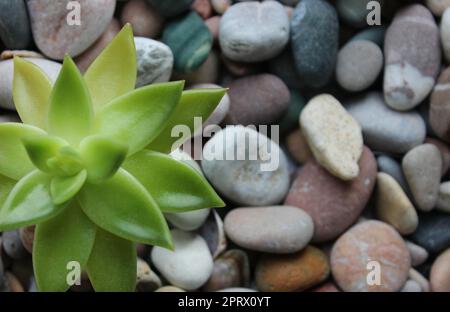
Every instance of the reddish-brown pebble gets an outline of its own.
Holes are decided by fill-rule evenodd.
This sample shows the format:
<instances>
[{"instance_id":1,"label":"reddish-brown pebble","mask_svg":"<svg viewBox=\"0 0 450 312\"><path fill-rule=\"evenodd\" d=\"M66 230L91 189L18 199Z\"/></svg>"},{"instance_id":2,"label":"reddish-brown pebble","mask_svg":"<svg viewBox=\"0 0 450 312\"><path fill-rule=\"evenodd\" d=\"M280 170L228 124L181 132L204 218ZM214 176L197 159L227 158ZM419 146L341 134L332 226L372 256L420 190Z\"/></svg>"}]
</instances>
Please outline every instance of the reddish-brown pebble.
<instances>
[{"instance_id":1,"label":"reddish-brown pebble","mask_svg":"<svg viewBox=\"0 0 450 312\"><path fill-rule=\"evenodd\" d=\"M300 164L306 163L307 161L312 159L313 157L312 153L305 138L304 137L300 129L296 129L287 136L286 140L286 144L289 154L294 160Z\"/></svg>"},{"instance_id":2,"label":"reddish-brown pebble","mask_svg":"<svg viewBox=\"0 0 450 312\"><path fill-rule=\"evenodd\" d=\"M129 23L133 26L133 32L135 36L144 37L155 38L159 36L163 28L164 18L158 14L156 10L147 2L143 0L133 0L124 5L120 18L122 25Z\"/></svg>"},{"instance_id":3,"label":"reddish-brown pebble","mask_svg":"<svg viewBox=\"0 0 450 312\"><path fill-rule=\"evenodd\" d=\"M340 292L340 291L336 286L335 284L331 282L328 282L314 289L313 292Z\"/></svg>"},{"instance_id":4,"label":"reddish-brown pebble","mask_svg":"<svg viewBox=\"0 0 450 312\"><path fill-rule=\"evenodd\" d=\"M383 292L400 290L407 280L411 264L410 254L402 237L388 224L378 221L371 220L357 224L340 237L336 242L333 247L331 255L331 267L334 279L342 290L352 292L375 292L379 291ZM379 272L379 277L378 284L376 277Z\"/></svg>"},{"instance_id":5,"label":"reddish-brown pebble","mask_svg":"<svg viewBox=\"0 0 450 312\"><path fill-rule=\"evenodd\" d=\"M326 255L320 250L311 246L309 246L301 251L296 253L285 255L265 255L258 261L255 274L256 284L257 288L261 291L282 292L288 292L305 290L322 282L328 277L330 270Z\"/></svg>"},{"instance_id":6,"label":"reddish-brown pebble","mask_svg":"<svg viewBox=\"0 0 450 312\"><path fill-rule=\"evenodd\" d=\"M211 0L194 0L192 4L191 5L191 9L199 14L203 19L207 19L212 15L213 11L210 1Z\"/></svg>"},{"instance_id":7,"label":"reddish-brown pebble","mask_svg":"<svg viewBox=\"0 0 450 312\"><path fill-rule=\"evenodd\" d=\"M307 162L300 170L288 194L284 204L295 206L301 208L305 211L313 218L314 224L314 231L313 242L322 242L334 239L344 232L348 227L355 223L357 219L366 205L372 193L375 183L377 172L377 166L376 161L371 151L365 146L359 162L360 171L358 177L351 181L343 181L331 174L314 160Z\"/></svg>"},{"instance_id":8,"label":"reddish-brown pebble","mask_svg":"<svg viewBox=\"0 0 450 312\"><path fill-rule=\"evenodd\" d=\"M205 22L205 23L212 35L215 42L217 42L219 35L219 30L221 17L219 16L215 16L208 18Z\"/></svg>"}]
</instances>

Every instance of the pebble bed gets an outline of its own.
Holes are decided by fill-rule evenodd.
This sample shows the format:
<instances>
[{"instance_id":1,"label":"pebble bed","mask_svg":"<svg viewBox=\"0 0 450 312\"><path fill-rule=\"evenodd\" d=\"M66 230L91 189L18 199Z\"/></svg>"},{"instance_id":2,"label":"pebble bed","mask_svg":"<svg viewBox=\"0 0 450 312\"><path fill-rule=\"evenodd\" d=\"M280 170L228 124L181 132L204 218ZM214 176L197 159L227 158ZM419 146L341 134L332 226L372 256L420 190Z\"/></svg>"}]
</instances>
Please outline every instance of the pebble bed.
<instances>
[{"instance_id":1,"label":"pebble bed","mask_svg":"<svg viewBox=\"0 0 450 312\"><path fill-rule=\"evenodd\" d=\"M165 215L171 224L175 251L138 244L137 291L179 292L184 291L280 291L355 292L359 291L450 292L450 39L450 0L380 0L379 25L368 25L368 0L284 0L274 1L186 0L81 0L81 26L67 25L67 1L41 0L1 0L0 7L0 122L18 121L12 96L13 56L19 55L39 66L54 81L58 74L65 53L69 53L83 72L125 23L131 23L134 30L138 62L137 87L160 82L184 79L188 88L229 87L229 91L206 124L221 124L223 130L204 140L203 155L218 149L224 151L234 147L235 141L224 141L223 136L245 134L270 144L271 151L280 155L278 167L272 171L261 170L262 160L190 160L191 164L205 175L227 204L226 208ZM29 227L0 234L0 291L36 291L31 260L34 228ZM244 126L279 125L280 134L277 140ZM81 285L72 287L71 291L92 291L88 278L83 275ZM172 157L186 156L186 152L176 151Z\"/></svg>"}]
</instances>

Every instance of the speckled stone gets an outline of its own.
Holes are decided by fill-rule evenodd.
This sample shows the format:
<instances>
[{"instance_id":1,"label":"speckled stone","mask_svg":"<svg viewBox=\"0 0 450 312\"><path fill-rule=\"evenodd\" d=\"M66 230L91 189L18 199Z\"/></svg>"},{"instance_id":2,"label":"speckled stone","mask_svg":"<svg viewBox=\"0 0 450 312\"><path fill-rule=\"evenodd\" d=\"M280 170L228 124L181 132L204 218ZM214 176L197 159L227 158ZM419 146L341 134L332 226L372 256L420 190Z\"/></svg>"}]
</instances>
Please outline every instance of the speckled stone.
<instances>
[{"instance_id":1,"label":"speckled stone","mask_svg":"<svg viewBox=\"0 0 450 312\"><path fill-rule=\"evenodd\" d=\"M314 160L307 163L301 168L291 188L285 201L285 205L291 205L301 208L311 216L314 222L314 231L313 242L322 242L329 241L336 238L355 222L365 207L372 193L375 183L377 171L376 162L373 155L369 149L365 148L359 163L361 169L358 177L352 181L348 182L343 181L331 175Z\"/></svg>"},{"instance_id":2,"label":"speckled stone","mask_svg":"<svg viewBox=\"0 0 450 312\"><path fill-rule=\"evenodd\" d=\"M226 252L214 261L214 266L213 271L209 280L201 289L208 292L235 287L245 287L250 285L250 269L248 256L244 251L237 249L233 249Z\"/></svg>"},{"instance_id":3,"label":"speckled stone","mask_svg":"<svg viewBox=\"0 0 450 312\"><path fill-rule=\"evenodd\" d=\"M381 93L375 92L370 92L365 95L361 96L346 103L346 107L348 111L358 122L362 128L363 135L365 144L375 151L387 153L402 154L423 143L426 135L426 125L420 114L414 111L408 112L401 112L394 110L387 106Z\"/></svg>"},{"instance_id":4,"label":"speckled stone","mask_svg":"<svg viewBox=\"0 0 450 312\"><path fill-rule=\"evenodd\" d=\"M291 33L292 49L298 73L304 80L307 85L311 87L322 87L330 80L333 74L335 67L338 50L339 32L339 24L337 14L333 6L325 0L302 0L295 8L291 22Z\"/></svg>"},{"instance_id":5,"label":"speckled stone","mask_svg":"<svg viewBox=\"0 0 450 312\"><path fill-rule=\"evenodd\" d=\"M81 17L81 25L76 27L72 26L67 23L68 12L67 7L68 0L61 1L45 0L33 0L27 1L28 7L28 11L30 15L31 27L35 43L39 49L41 51L50 58L61 60L67 52L72 57L79 55L92 45L104 32L107 28L112 19L115 8L116 0L97 0L99 1L77 0L81 7L80 13Z\"/></svg>"},{"instance_id":6,"label":"speckled stone","mask_svg":"<svg viewBox=\"0 0 450 312\"><path fill-rule=\"evenodd\" d=\"M190 7L193 0L147 0L157 11L157 12L166 17L173 17L178 15L188 10Z\"/></svg>"},{"instance_id":7,"label":"speckled stone","mask_svg":"<svg viewBox=\"0 0 450 312\"><path fill-rule=\"evenodd\" d=\"M263 255L256 265L255 277L258 290L269 292L274 292L301 291L312 287L323 281L328 277L330 270L326 255L318 249L309 245L308 247L301 251L296 253L285 255Z\"/></svg>"},{"instance_id":8,"label":"speckled stone","mask_svg":"<svg viewBox=\"0 0 450 312\"><path fill-rule=\"evenodd\" d=\"M433 264L431 269L430 278L431 288L433 292L450 292L450 248L440 254L436 259Z\"/></svg>"},{"instance_id":9,"label":"speckled stone","mask_svg":"<svg viewBox=\"0 0 450 312\"><path fill-rule=\"evenodd\" d=\"M442 167L442 158L438 148L431 144L423 144L409 151L404 157L402 161L402 165L403 171L418 208L423 211L430 211L435 207L438 197Z\"/></svg>"},{"instance_id":10,"label":"speckled stone","mask_svg":"<svg viewBox=\"0 0 450 312\"><path fill-rule=\"evenodd\" d=\"M222 51L226 57L234 61L249 62L258 62L268 60L280 53L286 45L289 40L289 19L283 7L280 3L273 1L260 2L253 1L249 2L238 3L231 6L222 17L220 25L219 40Z\"/></svg>"},{"instance_id":11,"label":"speckled stone","mask_svg":"<svg viewBox=\"0 0 450 312\"><path fill-rule=\"evenodd\" d=\"M205 145L203 151L202 168L207 178L220 193L236 204L246 206L266 206L280 203L287 193L289 186L289 174L286 156L277 144L262 134L252 129L241 126L228 126L213 136ZM245 137L260 144L259 153L257 148L251 149L249 144L244 142ZM243 157L226 160L226 155L241 150ZM264 159L260 155L264 155L268 157ZM267 148L266 152L261 151ZM268 188L272 191L267 192Z\"/></svg>"},{"instance_id":12,"label":"speckled stone","mask_svg":"<svg viewBox=\"0 0 450 312\"><path fill-rule=\"evenodd\" d=\"M162 41L169 46L173 53L175 59L174 68L177 72L184 73L188 73L193 71L200 67L206 60L211 51L213 40L211 33L200 16L196 12L192 12L173 20L165 26L162 37Z\"/></svg>"},{"instance_id":13,"label":"speckled stone","mask_svg":"<svg viewBox=\"0 0 450 312\"><path fill-rule=\"evenodd\" d=\"M371 292L376 291L387 292L400 290L407 280L411 262L409 253L404 241L401 237L391 226L379 221L367 221L358 224L350 229L336 241L333 247L331 255L331 269L335 280L343 290L352 292L367 291ZM377 261L380 266L380 285L369 285L367 282L368 274L372 271L366 267L372 261Z\"/></svg>"},{"instance_id":14,"label":"speckled stone","mask_svg":"<svg viewBox=\"0 0 450 312\"><path fill-rule=\"evenodd\" d=\"M9 49L25 49L31 42L31 33L29 20L26 5L24 0L5 0L0 2L0 38L4 45Z\"/></svg>"},{"instance_id":15,"label":"speckled stone","mask_svg":"<svg viewBox=\"0 0 450 312\"><path fill-rule=\"evenodd\" d=\"M339 50L336 67L336 78L340 86L346 90L352 92L356 92L361 91L371 86L375 81L379 75L383 66L383 54L379 46L370 41L364 40L356 40L348 43Z\"/></svg>"},{"instance_id":16,"label":"speckled stone","mask_svg":"<svg viewBox=\"0 0 450 312\"><path fill-rule=\"evenodd\" d=\"M141 37L135 37L134 39L136 48L137 60L137 77L136 86L137 88L154 83L166 82L170 79L174 62L174 57L169 47L163 43L152 39Z\"/></svg>"},{"instance_id":17,"label":"speckled stone","mask_svg":"<svg viewBox=\"0 0 450 312\"><path fill-rule=\"evenodd\" d=\"M234 209L228 213L224 221L225 231L228 237L236 244L247 249L270 253L294 253L304 248L310 241L313 235L314 227L311 217L301 209L296 207L284 206L274 206L270 207L260 207L242 208Z\"/></svg>"},{"instance_id":18,"label":"speckled stone","mask_svg":"<svg viewBox=\"0 0 450 312\"><path fill-rule=\"evenodd\" d=\"M379 219L391 225L401 234L405 235L413 233L417 227L419 220L415 208L401 187L393 177L385 173L378 173L377 178L375 203L376 212Z\"/></svg>"},{"instance_id":19,"label":"speckled stone","mask_svg":"<svg viewBox=\"0 0 450 312\"><path fill-rule=\"evenodd\" d=\"M417 229L410 238L414 242L424 248L430 253L438 253L444 250L450 246L450 214L446 213L436 212L430 212L428 213L423 213L419 214L419 225Z\"/></svg>"},{"instance_id":20,"label":"speckled stone","mask_svg":"<svg viewBox=\"0 0 450 312\"><path fill-rule=\"evenodd\" d=\"M164 19L149 3L144 0L131 0L126 3L121 11L120 20L123 25L127 23L131 24L133 28L133 32L135 36L153 38L159 37L163 27Z\"/></svg>"},{"instance_id":21,"label":"speckled stone","mask_svg":"<svg viewBox=\"0 0 450 312\"><path fill-rule=\"evenodd\" d=\"M269 125L275 123L282 118L288 107L290 98L289 90L283 82L276 76L269 74L261 74L257 75L253 75L234 80L228 87L230 88L228 94L230 97L230 110L225 120L227 124L241 124L245 126L250 125Z\"/></svg>"},{"instance_id":22,"label":"speckled stone","mask_svg":"<svg viewBox=\"0 0 450 312\"><path fill-rule=\"evenodd\" d=\"M438 81L432 93L430 101L430 108L429 121L431 126L433 130L439 137L447 142L450 142L450 83L450 67L443 71L439 77Z\"/></svg>"},{"instance_id":23,"label":"speckled stone","mask_svg":"<svg viewBox=\"0 0 450 312\"><path fill-rule=\"evenodd\" d=\"M333 96L326 94L313 97L302 111L300 118L300 125L303 133L317 161L331 173L339 178L343 180L351 180L357 177L359 173L358 161L361 156L363 148L363 139L360 125L358 123Z\"/></svg>"},{"instance_id":24,"label":"speckled stone","mask_svg":"<svg viewBox=\"0 0 450 312\"><path fill-rule=\"evenodd\" d=\"M424 100L433 88L440 66L441 54L438 28L432 15L427 8L419 4L412 4L398 11L386 34L385 41L385 64L384 87L384 94L387 104L391 107L398 110L410 110Z\"/></svg>"}]
</instances>

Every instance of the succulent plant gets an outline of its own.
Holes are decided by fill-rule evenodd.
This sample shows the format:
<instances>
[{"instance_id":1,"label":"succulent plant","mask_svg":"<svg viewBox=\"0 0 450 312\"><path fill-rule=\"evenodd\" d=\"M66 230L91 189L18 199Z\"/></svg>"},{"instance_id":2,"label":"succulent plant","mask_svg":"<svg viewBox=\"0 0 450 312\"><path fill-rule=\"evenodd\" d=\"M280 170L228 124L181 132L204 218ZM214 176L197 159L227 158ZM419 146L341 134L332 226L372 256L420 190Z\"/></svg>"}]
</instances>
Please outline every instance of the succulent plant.
<instances>
[{"instance_id":1,"label":"succulent plant","mask_svg":"<svg viewBox=\"0 0 450 312\"><path fill-rule=\"evenodd\" d=\"M95 291L134 291L136 282L136 242L172 248L171 236L163 212L180 212L223 206L223 202L203 176L190 166L174 159L167 154L177 147L176 142L180 140L171 136L171 129L176 125L186 125L193 131L195 115L205 119L211 114L225 93L225 89L196 89L183 92L184 83L179 81L150 85L134 90L136 79L136 54L131 26L126 24L82 77L71 57L66 56L60 73L53 86L48 78L37 66L19 58L14 58L14 102L23 123L0 123L0 232L36 224L32 258L37 287L42 291L66 291L70 286L66 279L70 262L77 261L87 273Z\"/></svg>"}]
</instances>

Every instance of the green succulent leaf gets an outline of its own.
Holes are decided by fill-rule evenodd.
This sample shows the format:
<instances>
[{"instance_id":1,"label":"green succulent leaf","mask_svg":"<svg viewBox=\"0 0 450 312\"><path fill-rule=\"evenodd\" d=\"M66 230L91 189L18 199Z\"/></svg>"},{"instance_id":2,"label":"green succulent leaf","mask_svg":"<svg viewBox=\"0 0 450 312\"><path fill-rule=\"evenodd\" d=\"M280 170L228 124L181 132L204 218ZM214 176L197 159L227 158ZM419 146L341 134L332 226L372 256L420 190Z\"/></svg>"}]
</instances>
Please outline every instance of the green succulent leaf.
<instances>
[{"instance_id":1,"label":"green succulent leaf","mask_svg":"<svg viewBox=\"0 0 450 312\"><path fill-rule=\"evenodd\" d=\"M16 109L21 119L24 123L38 127L42 129L46 129L47 125L48 105L52 87L52 83L44 72L36 65L30 62L15 56L14 64L13 97Z\"/></svg>"},{"instance_id":2,"label":"green succulent leaf","mask_svg":"<svg viewBox=\"0 0 450 312\"><path fill-rule=\"evenodd\" d=\"M90 66L85 75L85 80L89 89L92 99L95 112L114 99L135 89L137 73L137 60L133 34L131 26L127 23L123 28L109 44Z\"/></svg>"},{"instance_id":3,"label":"green succulent leaf","mask_svg":"<svg viewBox=\"0 0 450 312\"><path fill-rule=\"evenodd\" d=\"M119 143L105 137L99 136L90 136L83 140L80 145L81 154L84 160L86 167L88 170L88 177L91 182L99 182L114 175L124 161L127 154L128 148L126 145Z\"/></svg>"},{"instance_id":4,"label":"green succulent leaf","mask_svg":"<svg viewBox=\"0 0 450 312\"><path fill-rule=\"evenodd\" d=\"M130 174L123 169L119 169L113 177L101 183L93 183L87 182L78 195L78 199L82 208L88 217L100 227L120 237L133 241L170 248L172 245L171 236L165 219L155 201L142 185Z\"/></svg>"},{"instance_id":5,"label":"green succulent leaf","mask_svg":"<svg viewBox=\"0 0 450 312\"><path fill-rule=\"evenodd\" d=\"M123 167L135 177L147 190L155 200L163 212L182 212L206 208L219 207L224 207L224 203L209 184L206 179L190 166L186 164L173 159L169 156L161 153L144 150L127 159Z\"/></svg>"},{"instance_id":6,"label":"green succulent leaf","mask_svg":"<svg viewBox=\"0 0 450 312\"><path fill-rule=\"evenodd\" d=\"M49 173L53 171L48 167L47 162L49 159L58 155L60 149L68 143L58 137L52 136L44 135L35 136L25 137L22 141L24 145L30 159L35 166L42 171Z\"/></svg>"},{"instance_id":7,"label":"green succulent leaf","mask_svg":"<svg viewBox=\"0 0 450 312\"><path fill-rule=\"evenodd\" d=\"M77 175L71 176L57 176L52 178L50 188L51 194L53 201L53 203L57 205L65 203L76 195L85 183L87 176L86 170L81 170Z\"/></svg>"},{"instance_id":8,"label":"green succulent leaf","mask_svg":"<svg viewBox=\"0 0 450 312\"><path fill-rule=\"evenodd\" d=\"M0 176L0 207L3 205L7 198L10 192L14 187L16 183L17 182L5 176L1 175Z\"/></svg>"},{"instance_id":9,"label":"green succulent leaf","mask_svg":"<svg viewBox=\"0 0 450 312\"><path fill-rule=\"evenodd\" d=\"M169 153L179 147L182 143L182 142L174 146L175 142L179 141L178 137L172 135L172 130L175 126L182 125L188 126L192 134L194 133L194 117L201 117L204 122L207 119L215 109L228 89L194 89L192 90L184 91L178 104L174 112L168 121L163 130L153 142L146 147L148 149L164 153Z\"/></svg>"},{"instance_id":10,"label":"green succulent leaf","mask_svg":"<svg viewBox=\"0 0 450 312\"><path fill-rule=\"evenodd\" d=\"M137 271L137 260L135 243L121 238L99 228L98 228L93 249L87 264L87 270L89 278L96 292L118 291L129 292L135 291Z\"/></svg>"},{"instance_id":11,"label":"green succulent leaf","mask_svg":"<svg viewBox=\"0 0 450 312\"><path fill-rule=\"evenodd\" d=\"M48 118L48 129L50 134L56 135L65 139L74 146L78 145L82 138L86 137L90 133L93 117L92 105L90 95L83 78L72 59L68 56L66 56L60 73L52 91L50 98L50 102Z\"/></svg>"},{"instance_id":12,"label":"green succulent leaf","mask_svg":"<svg viewBox=\"0 0 450 312\"><path fill-rule=\"evenodd\" d=\"M53 217L62 211L68 205L55 205L52 200L50 193L50 184L51 176L36 170L22 178L14 187L9 194L5 202L0 210L0 231L8 230L31 225L41 222Z\"/></svg>"},{"instance_id":13,"label":"green succulent leaf","mask_svg":"<svg viewBox=\"0 0 450 312\"><path fill-rule=\"evenodd\" d=\"M38 224L35 231L35 238L33 246L33 259L34 273L39 291L66 291L73 280L70 278L76 278L76 275L71 275L73 261L78 262L81 270L85 267L94 245L96 234L96 227L85 215L77 203L74 202L60 214L48 221Z\"/></svg>"},{"instance_id":14,"label":"green succulent leaf","mask_svg":"<svg viewBox=\"0 0 450 312\"><path fill-rule=\"evenodd\" d=\"M22 139L31 136L45 135L45 131L33 126L26 125L18 123L0 123L0 174L4 175L17 181L30 172L35 168L33 164L29 158L26 150L22 143Z\"/></svg>"},{"instance_id":15,"label":"green succulent leaf","mask_svg":"<svg viewBox=\"0 0 450 312\"><path fill-rule=\"evenodd\" d=\"M96 116L96 133L107 136L117 141L129 146L129 154L132 154L142 149L146 146L159 134L168 118L172 113L180 98L183 88L184 82L178 81L151 85L138 89L115 100L103 108Z\"/></svg>"},{"instance_id":16,"label":"green succulent leaf","mask_svg":"<svg viewBox=\"0 0 450 312\"><path fill-rule=\"evenodd\" d=\"M72 176L79 173L84 167L83 161L80 155L75 149L70 146L63 146L59 151L58 155L47 160L47 165L51 171L54 175L63 176Z\"/></svg>"}]
</instances>

